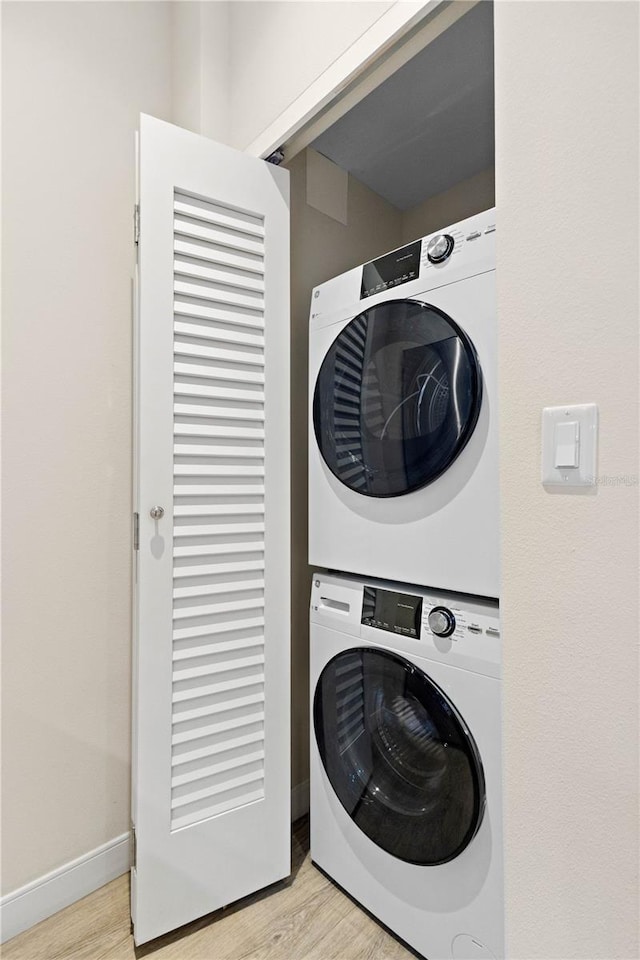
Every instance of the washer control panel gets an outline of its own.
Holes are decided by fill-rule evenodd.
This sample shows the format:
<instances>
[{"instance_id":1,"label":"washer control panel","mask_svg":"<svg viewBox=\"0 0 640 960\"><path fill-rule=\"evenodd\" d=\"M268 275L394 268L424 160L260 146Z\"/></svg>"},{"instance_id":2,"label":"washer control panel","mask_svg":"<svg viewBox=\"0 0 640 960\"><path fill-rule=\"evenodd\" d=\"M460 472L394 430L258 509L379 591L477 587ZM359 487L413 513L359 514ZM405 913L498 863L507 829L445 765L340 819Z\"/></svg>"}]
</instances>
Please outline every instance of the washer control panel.
<instances>
[{"instance_id":1,"label":"washer control panel","mask_svg":"<svg viewBox=\"0 0 640 960\"><path fill-rule=\"evenodd\" d=\"M310 620L327 628L369 643L378 643L403 653L471 670L487 676L500 678L501 646L499 608L496 600L434 590L413 585L363 578L352 575L321 572L314 574L311 596Z\"/></svg>"},{"instance_id":2,"label":"washer control panel","mask_svg":"<svg viewBox=\"0 0 640 960\"><path fill-rule=\"evenodd\" d=\"M489 601L477 601L473 598L451 595L443 596L423 596L423 614L422 631L423 639L432 645L434 649L443 655L451 655L456 651L466 656L474 656L480 651L490 656L492 650L499 659L500 645L500 627L497 603Z\"/></svg>"}]
</instances>

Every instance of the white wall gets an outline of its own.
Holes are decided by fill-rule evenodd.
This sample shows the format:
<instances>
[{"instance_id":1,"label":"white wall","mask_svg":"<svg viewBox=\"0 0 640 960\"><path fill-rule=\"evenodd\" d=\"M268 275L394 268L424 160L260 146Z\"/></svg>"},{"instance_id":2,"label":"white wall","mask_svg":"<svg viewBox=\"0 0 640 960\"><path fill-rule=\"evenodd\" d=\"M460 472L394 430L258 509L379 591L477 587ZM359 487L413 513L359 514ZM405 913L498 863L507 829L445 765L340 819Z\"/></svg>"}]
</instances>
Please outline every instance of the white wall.
<instances>
[{"instance_id":1,"label":"white wall","mask_svg":"<svg viewBox=\"0 0 640 960\"><path fill-rule=\"evenodd\" d=\"M273 0L257 0L257 2L232 2L230 17L230 144L243 150L271 123L356 40L392 6L392 2L353 0L306 0L302 2L277 2Z\"/></svg>"},{"instance_id":2,"label":"white wall","mask_svg":"<svg viewBox=\"0 0 640 960\"><path fill-rule=\"evenodd\" d=\"M2 5L3 322L4 512L2 828L2 890L8 892L128 830L130 733L131 333L132 220L134 197L133 138L140 110L170 119L170 4L151 2L9 2Z\"/></svg>"},{"instance_id":3,"label":"white wall","mask_svg":"<svg viewBox=\"0 0 640 960\"><path fill-rule=\"evenodd\" d=\"M509 956L517 960L561 958L638 958L638 490L638 4L610 2L496 3L496 171L501 400L501 473L503 568L507 913ZM600 407L599 477L636 476L635 486L600 486L594 496L549 495L540 484L540 416L544 405L595 401Z\"/></svg>"}]
</instances>

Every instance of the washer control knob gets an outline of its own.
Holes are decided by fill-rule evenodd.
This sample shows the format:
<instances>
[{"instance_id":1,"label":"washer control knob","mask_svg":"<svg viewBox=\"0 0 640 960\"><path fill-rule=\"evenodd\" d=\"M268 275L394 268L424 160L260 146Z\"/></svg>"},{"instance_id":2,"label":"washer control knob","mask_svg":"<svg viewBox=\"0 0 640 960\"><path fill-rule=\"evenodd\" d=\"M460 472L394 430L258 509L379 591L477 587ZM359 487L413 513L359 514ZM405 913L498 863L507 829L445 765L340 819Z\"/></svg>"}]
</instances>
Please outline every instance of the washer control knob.
<instances>
[{"instance_id":1,"label":"washer control knob","mask_svg":"<svg viewBox=\"0 0 640 960\"><path fill-rule=\"evenodd\" d=\"M429 242L427 248L427 259L432 263L441 263L448 259L452 252L454 247L454 241L453 237L447 234L443 234L433 237Z\"/></svg>"},{"instance_id":2,"label":"washer control knob","mask_svg":"<svg viewBox=\"0 0 640 960\"><path fill-rule=\"evenodd\" d=\"M428 625L434 635L441 637L446 637L450 635L454 632L456 624L455 618L452 612L445 607L437 606L432 608L428 616Z\"/></svg>"}]
</instances>

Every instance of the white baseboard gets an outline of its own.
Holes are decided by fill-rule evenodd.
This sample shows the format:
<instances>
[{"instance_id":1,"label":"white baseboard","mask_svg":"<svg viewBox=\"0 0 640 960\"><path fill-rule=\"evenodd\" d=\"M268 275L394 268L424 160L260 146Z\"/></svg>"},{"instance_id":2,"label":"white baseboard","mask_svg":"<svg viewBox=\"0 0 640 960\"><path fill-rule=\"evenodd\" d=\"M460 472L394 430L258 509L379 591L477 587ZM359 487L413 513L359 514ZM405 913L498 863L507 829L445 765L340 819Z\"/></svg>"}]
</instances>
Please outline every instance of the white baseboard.
<instances>
[{"instance_id":1,"label":"white baseboard","mask_svg":"<svg viewBox=\"0 0 640 960\"><path fill-rule=\"evenodd\" d=\"M294 787L291 792L291 819L293 823L309 812L310 798L310 788L309 779Z\"/></svg>"},{"instance_id":2,"label":"white baseboard","mask_svg":"<svg viewBox=\"0 0 640 960\"><path fill-rule=\"evenodd\" d=\"M125 833L67 864L3 897L0 901L0 942L4 942L84 897L129 870L130 862L130 833Z\"/></svg>"},{"instance_id":3,"label":"white baseboard","mask_svg":"<svg viewBox=\"0 0 640 960\"><path fill-rule=\"evenodd\" d=\"M36 924L86 896L117 877L127 872L130 866L130 833L125 833L90 852L9 894L0 899L0 942L5 942ZM309 812L309 780L293 787L291 794L291 821L295 821Z\"/></svg>"}]
</instances>

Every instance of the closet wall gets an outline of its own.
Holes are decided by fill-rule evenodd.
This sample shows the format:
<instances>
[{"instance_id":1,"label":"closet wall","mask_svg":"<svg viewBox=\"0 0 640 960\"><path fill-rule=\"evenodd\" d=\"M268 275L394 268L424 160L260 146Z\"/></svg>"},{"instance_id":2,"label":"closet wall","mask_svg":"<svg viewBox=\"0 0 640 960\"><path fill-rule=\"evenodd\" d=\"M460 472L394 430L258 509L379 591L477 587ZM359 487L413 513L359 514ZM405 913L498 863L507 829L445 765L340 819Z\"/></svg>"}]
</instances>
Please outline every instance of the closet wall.
<instances>
[{"instance_id":1,"label":"closet wall","mask_svg":"<svg viewBox=\"0 0 640 960\"><path fill-rule=\"evenodd\" d=\"M311 293L314 286L401 243L402 219L400 212L353 177L348 178L347 221L346 225L307 204L307 151L303 151L287 164L291 179L291 359L292 527L292 785L305 785L309 775L309 724L308 657L310 578L311 570L308 566L307 514L308 365L308 330Z\"/></svg>"},{"instance_id":2,"label":"closet wall","mask_svg":"<svg viewBox=\"0 0 640 960\"><path fill-rule=\"evenodd\" d=\"M439 230L444 227L491 208L495 205L495 172L493 166L459 183L448 190L427 198L423 203L403 213L402 220L402 243L406 243Z\"/></svg>"}]
</instances>

